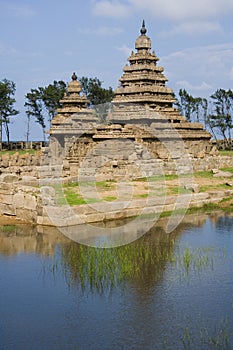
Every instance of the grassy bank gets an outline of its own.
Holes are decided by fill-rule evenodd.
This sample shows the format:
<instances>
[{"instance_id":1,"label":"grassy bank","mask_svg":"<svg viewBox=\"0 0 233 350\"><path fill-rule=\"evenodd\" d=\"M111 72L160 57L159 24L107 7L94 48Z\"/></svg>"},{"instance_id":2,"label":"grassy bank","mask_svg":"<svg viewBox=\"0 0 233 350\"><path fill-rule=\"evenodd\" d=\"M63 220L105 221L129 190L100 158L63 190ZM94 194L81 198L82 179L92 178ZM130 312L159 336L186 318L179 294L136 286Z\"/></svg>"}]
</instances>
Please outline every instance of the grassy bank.
<instances>
[{"instance_id":1,"label":"grassy bank","mask_svg":"<svg viewBox=\"0 0 233 350\"><path fill-rule=\"evenodd\" d=\"M62 185L55 187L57 196L57 203L60 205L69 204L70 206L94 203L107 201L107 202L132 200L162 197L192 193L193 189L186 186L187 181L182 181L183 175L179 179L177 175L165 175L164 177L156 176L145 178L129 182L121 182L120 184L115 181L103 181L99 182L73 183ZM231 183L233 179L222 176L220 177L215 177L212 171L202 171L193 173L193 178L189 180L198 187L197 192L202 192L221 191L231 189ZM215 207L219 206L225 210L231 209L231 198L226 198ZM233 168L225 168L220 170L229 172L233 174Z\"/></svg>"},{"instance_id":2,"label":"grassy bank","mask_svg":"<svg viewBox=\"0 0 233 350\"><path fill-rule=\"evenodd\" d=\"M28 149L26 150L4 150L0 151L0 156L5 155L7 154L11 156L12 155L13 155L17 153L20 155L30 154L34 154L40 151L32 149Z\"/></svg>"}]
</instances>

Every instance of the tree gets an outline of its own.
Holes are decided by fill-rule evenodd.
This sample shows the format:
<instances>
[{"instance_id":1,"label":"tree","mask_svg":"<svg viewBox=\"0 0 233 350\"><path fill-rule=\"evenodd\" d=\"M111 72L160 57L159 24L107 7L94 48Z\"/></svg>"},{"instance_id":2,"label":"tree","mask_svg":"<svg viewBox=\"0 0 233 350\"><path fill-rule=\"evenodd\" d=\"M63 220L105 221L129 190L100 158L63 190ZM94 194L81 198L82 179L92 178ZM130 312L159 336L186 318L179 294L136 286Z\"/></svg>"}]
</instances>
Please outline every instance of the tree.
<instances>
[{"instance_id":1,"label":"tree","mask_svg":"<svg viewBox=\"0 0 233 350\"><path fill-rule=\"evenodd\" d=\"M31 91L30 92L26 94L26 101L24 105L26 108L26 113L28 117L28 122L30 121L30 117L33 116L36 118L36 122L40 124L42 128L44 141L45 141L45 127L46 129L45 119L43 113L43 104L41 96L41 90L40 88L38 89L31 89Z\"/></svg>"},{"instance_id":2,"label":"tree","mask_svg":"<svg viewBox=\"0 0 233 350\"><path fill-rule=\"evenodd\" d=\"M29 134L29 124L32 115L36 118L36 122L40 124L42 128L44 140L45 140L45 132L46 124L47 120L50 124L53 117L55 116L57 108L61 107L60 101L63 96L66 89L66 83L62 81L54 81L53 84L49 84L48 86L44 87L38 87L38 89L33 89L25 96L27 101L25 103L27 118L27 139ZM45 117L47 113L47 118Z\"/></svg>"},{"instance_id":3,"label":"tree","mask_svg":"<svg viewBox=\"0 0 233 350\"><path fill-rule=\"evenodd\" d=\"M233 122L233 91L229 89L228 91L223 89L219 89L209 97L213 100L214 113L208 114L208 124L213 132L217 131L216 132L223 137L227 144L230 143L232 134Z\"/></svg>"},{"instance_id":4,"label":"tree","mask_svg":"<svg viewBox=\"0 0 233 350\"><path fill-rule=\"evenodd\" d=\"M184 89L180 89L179 92L179 101L177 98L177 102L176 105L177 105L180 112L180 113L186 117L188 121L191 121L192 103L191 104L192 98L192 96L188 94L188 92Z\"/></svg>"},{"instance_id":5,"label":"tree","mask_svg":"<svg viewBox=\"0 0 233 350\"><path fill-rule=\"evenodd\" d=\"M79 80L82 86L82 89L85 94L90 101L91 105L95 105L102 104L109 102L111 102L112 99L114 94L113 89L110 87L106 89L102 87L102 83L96 76L95 78L81 77Z\"/></svg>"},{"instance_id":6,"label":"tree","mask_svg":"<svg viewBox=\"0 0 233 350\"><path fill-rule=\"evenodd\" d=\"M178 108L181 114L185 116L186 117L188 121L198 122L203 121L206 126L207 111L208 107L208 103L207 99L199 97L194 97L188 93L185 89L180 89L179 92L179 99L177 103Z\"/></svg>"},{"instance_id":7,"label":"tree","mask_svg":"<svg viewBox=\"0 0 233 350\"><path fill-rule=\"evenodd\" d=\"M89 100L90 102L90 106L95 109L97 115L100 121L100 122L104 122L106 119L107 114L110 107L110 102L112 101L114 94L113 89L110 87L106 89L102 87L102 83L99 79L95 77L96 78L81 77L79 80L82 86L82 89L85 94Z\"/></svg>"},{"instance_id":8,"label":"tree","mask_svg":"<svg viewBox=\"0 0 233 350\"><path fill-rule=\"evenodd\" d=\"M63 81L54 81L53 84L49 84L48 86L44 88L40 88L41 90L41 98L44 104L46 110L48 114L48 119L50 123L52 119L55 116L57 108L61 107L60 99L61 100L66 90L66 83Z\"/></svg>"},{"instance_id":9,"label":"tree","mask_svg":"<svg viewBox=\"0 0 233 350\"><path fill-rule=\"evenodd\" d=\"M4 126L7 138L7 141L9 144L10 140L10 133L9 129L10 117L19 114L19 111L15 109L13 107L16 101L14 97L16 89L16 86L14 82L6 79L5 79L1 81L0 82L0 142L2 142L2 125Z\"/></svg>"}]
</instances>

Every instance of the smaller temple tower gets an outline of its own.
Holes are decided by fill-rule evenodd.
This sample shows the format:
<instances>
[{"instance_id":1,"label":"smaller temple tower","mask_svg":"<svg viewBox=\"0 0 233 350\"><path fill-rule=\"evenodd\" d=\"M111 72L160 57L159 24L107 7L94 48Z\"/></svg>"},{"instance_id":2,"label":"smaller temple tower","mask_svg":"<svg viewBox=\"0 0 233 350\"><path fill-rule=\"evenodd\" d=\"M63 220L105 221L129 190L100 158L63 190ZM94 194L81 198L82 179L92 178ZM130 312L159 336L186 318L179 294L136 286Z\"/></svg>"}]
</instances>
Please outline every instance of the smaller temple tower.
<instances>
[{"instance_id":1,"label":"smaller temple tower","mask_svg":"<svg viewBox=\"0 0 233 350\"><path fill-rule=\"evenodd\" d=\"M50 135L50 150L53 158L57 159L61 156L66 157L69 153L70 147L79 139L83 139L87 136L91 138L95 132L95 128L98 121L94 110L87 108L89 101L86 96L82 92L82 88L80 82L78 81L75 73L72 73L71 82L68 84L67 91L61 101L62 107L57 109L57 115L52 120L50 129L48 132Z\"/></svg>"}]
</instances>

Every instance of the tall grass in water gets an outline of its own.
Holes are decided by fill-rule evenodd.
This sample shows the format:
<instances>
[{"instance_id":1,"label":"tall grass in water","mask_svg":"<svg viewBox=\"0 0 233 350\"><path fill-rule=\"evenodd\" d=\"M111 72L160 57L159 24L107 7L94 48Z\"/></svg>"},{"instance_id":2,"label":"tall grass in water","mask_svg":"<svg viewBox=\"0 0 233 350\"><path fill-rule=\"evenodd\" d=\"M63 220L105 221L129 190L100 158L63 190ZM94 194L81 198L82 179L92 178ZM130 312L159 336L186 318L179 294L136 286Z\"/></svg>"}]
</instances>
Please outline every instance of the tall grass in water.
<instances>
[{"instance_id":1,"label":"tall grass in water","mask_svg":"<svg viewBox=\"0 0 233 350\"><path fill-rule=\"evenodd\" d=\"M185 247L183 252L179 252L175 257L176 264L180 274L187 277L190 273L191 271L195 273L195 272L199 273L207 269L208 268L213 269L215 252L215 249L211 248L212 247L206 248L196 248L192 249L188 247Z\"/></svg>"},{"instance_id":2,"label":"tall grass in water","mask_svg":"<svg viewBox=\"0 0 233 350\"><path fill-rule=\"evenodd\" d=\"M186 247L183 252L174 251L174 240L168 235L162 235L162 238L153 242L153 237L144 236L140 239L130 244L115 248L95 248L72 242L60 247L60 261L54 263L55 268L50 269L54 273L59 269L64 275L69 286L75 286L84 291L96 291L101 294L108 293L115 287L124 285L126 281L131 281L143 284L154 283L163 276L166 267L168 263L173 265L174 273L178 273L182 279L189 279L191 272L199 274L207 269L213 269L214 251L212 248L202 248L191 249Z\"/></svg>"},{"instance_id":3,"label":"tall grass in water","mask_svg":"<svg viewBox=\"0 0 233 350\"><path fill-rule=\"evenodd\" d=\"M232 350L233 331L229 329L228 323L228 319L221 321L212 328L206 326L199 328L201 329L196 328L193 330L187 326L184 329L182 337L183 349L192 350L196 349L201 350L213 349L214 350Z\"/></svg>"},{"instance_id":4,"label":"tall grass in water","mask_svg":"<svg viewBox=\"0 0 233 350\"><path fill-rule=\"evenodd\" d=\"M63 246L61 251L62 261L62 267L69 285L76 285L82 288L82 290L96 291L102 294L110 291L115 287L130 279L142 281L146 279L153 280L159 278L163 272L165 266L168 261L172 261L173 257L173 248L174 242L167 235L165 239L157 244L151 244L145 237L131 244L115 248L96 248L80 245L74 242L66 246Z\"/></svg>"}]
</instances>

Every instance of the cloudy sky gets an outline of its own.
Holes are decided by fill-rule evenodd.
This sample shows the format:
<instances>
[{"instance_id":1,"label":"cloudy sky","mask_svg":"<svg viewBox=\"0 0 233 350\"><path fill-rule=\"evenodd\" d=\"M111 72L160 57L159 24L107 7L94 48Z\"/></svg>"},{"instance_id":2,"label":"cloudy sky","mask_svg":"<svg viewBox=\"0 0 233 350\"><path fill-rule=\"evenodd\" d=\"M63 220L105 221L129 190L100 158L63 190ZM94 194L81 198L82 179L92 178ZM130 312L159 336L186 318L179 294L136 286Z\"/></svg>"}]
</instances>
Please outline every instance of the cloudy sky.
<instances>
[{"instance_id":1,"label":"cloudy sky","mask_svg":"<svg viewBox=\"0 0 233 350\"><path fill-rule=\"evenodd\" d=\"M16 100L20 115L14 119L11 129L11 139L25 139L26 127L25 121L24 96L30 89L48 85L55 80L70 81L71 74L75 71L78 76L97 77L103 82L103 86L116 88L124 66L139 34L142 18L146 21L147 35L152 39L152 47L160 60L158 64L163 66L165 75L169 79L167 86L173 88L176 94L180 88L184 88L194 96L209 97L217 88L233 89L233 0L95 0L4 0L0 0L0 61L1 73L0 80L5 78L15 82L17 87ZM39 129L33 125L31 135L31 139L43 139Z\"/></svg>"}]
</instances>

